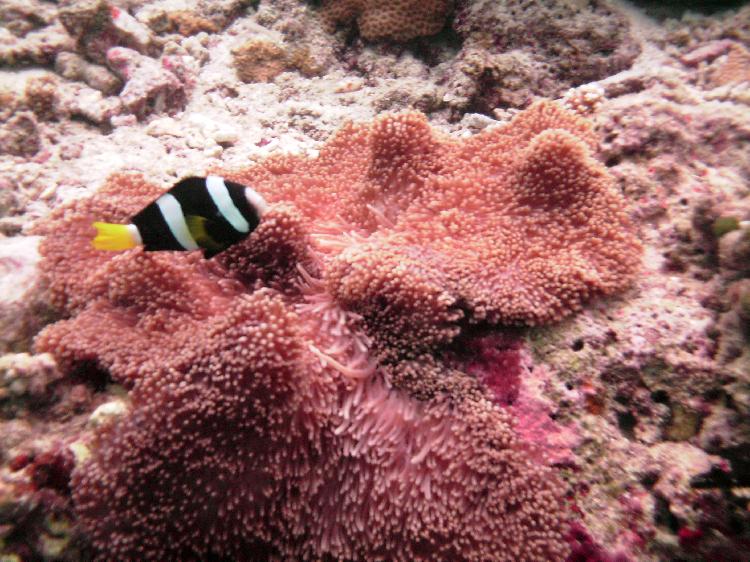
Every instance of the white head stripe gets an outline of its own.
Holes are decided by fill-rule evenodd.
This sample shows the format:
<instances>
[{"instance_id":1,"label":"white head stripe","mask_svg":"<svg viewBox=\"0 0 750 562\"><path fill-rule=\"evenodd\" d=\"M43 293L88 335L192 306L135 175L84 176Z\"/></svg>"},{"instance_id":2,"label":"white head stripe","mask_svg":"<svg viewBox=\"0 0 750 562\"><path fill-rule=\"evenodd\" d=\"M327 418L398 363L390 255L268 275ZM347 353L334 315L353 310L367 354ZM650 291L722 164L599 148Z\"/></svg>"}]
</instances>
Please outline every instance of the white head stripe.
<instances>
[{"instance_id":1,"label":"white head stripe","mask_svg":"<svg viewBox=\"0 0 750 562\"><path fill-rule=\"evenodd\" d=\"M173 195L167 193L157 198L156 203L171 233L182 247L186 250L195 250L200 248L190 233L186 223L182 209L178 201Z\"/></svg>"},{"instance_id":2,"label":"white head stripe","mask_svg":"<svg viewBox=\"0 0 750 562\"><path fill-rule=\"evenodd\" d=\"M138 229L135 224L127 224L127 228L132 238L136 245L142 245L143 243L142 238Z\"/></svg>"},{"instance_id":3,"label":"white head stripe","mask_svg":"<svg viewBox=\"0 0 750 562\"><path fill-rule=\"evenodd\" d=\"M246 198L251 205L255 208L257 212L260 218L268 209L268 205L261 195L254 190L246 186L245 190L245 194Z\"/></svg>"},{"instance_id":4,"label":"white head stripe","mask_svg":"<svg viewBox=\"0 0 750 562\"><path fill-rule=\"evenodd\" d=\"M206 183L207 191L220 212L236 231L241 232L249 232L250 225L237 208L231 198L228 190L224 182L223 178L216 176L206 176Z\"/></svg>"}]
</instances>

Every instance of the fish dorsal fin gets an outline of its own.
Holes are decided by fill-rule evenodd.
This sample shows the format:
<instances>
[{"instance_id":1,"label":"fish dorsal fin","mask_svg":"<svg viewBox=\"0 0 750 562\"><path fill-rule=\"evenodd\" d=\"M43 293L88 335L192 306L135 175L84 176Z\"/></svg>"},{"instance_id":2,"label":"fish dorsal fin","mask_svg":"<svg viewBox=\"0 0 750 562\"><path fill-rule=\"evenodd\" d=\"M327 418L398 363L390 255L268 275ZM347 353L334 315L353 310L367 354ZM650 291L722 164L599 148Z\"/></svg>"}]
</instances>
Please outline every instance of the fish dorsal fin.
<instances>
[{"instance_id":1,"label":"fish dorsal fin","mask_svg":"<svg viewBox=\"0 0 750 562\"><path fill-rule=\"evenodd\" d=\"M185 219L188 229L195 240L202 248L213 250L220 250L223 246L213 239L208 233L207 226L211 221L204 217L196 215L186 215Z\"/></svg>"}]
</instances>

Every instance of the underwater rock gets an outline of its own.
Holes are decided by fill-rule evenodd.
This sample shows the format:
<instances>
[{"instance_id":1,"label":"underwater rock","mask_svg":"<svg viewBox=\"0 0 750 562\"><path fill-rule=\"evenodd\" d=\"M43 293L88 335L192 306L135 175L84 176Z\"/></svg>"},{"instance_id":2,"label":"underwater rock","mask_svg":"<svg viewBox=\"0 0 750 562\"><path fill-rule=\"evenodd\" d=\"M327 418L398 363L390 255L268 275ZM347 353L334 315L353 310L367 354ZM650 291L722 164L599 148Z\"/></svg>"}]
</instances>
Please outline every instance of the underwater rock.
<instances>
[{"instance_id":1,"label":"underwater rock","mask_svg":"<svg viewBox=\"0 0 750 562\"><path fill-rule=\"evenodd\" d=\"M697 489L686 495L685 490L690 489L690 481L696 477L710 472L714 468L721 470L726 468L726 461L717 456L709 455L697 447L686 443L662 443L649 448L648 459L638 470L645 474L657 474L658 476L652 487L656 495L665 503L670 515L677 518L683 524L696 524L700 516L697 499L703 492Z\"/></svg>"},{"instance_id":2,"label":"underwater rock","mask_svg":"<svg viewBox=\"0 0 750 562\"><path fill-rule=\"evenodd\" d=\"M449 65L445 78L449 83L450 96L448 101L451 105L489 114L497 107L526 107L538 96L557 98L568 89L615 74L629 67L640 53L640 46L631 34L629 21L610 4L602 2L585 5L572 2L529 2L517 0L484 0L463 4L457 11L453 26L464 41L456 60Z\"/></svg>"},{"instance_id":3,"label":"underwater rock","mask_svg":"<svg viewBox=\"0 0 750 562\"><path fill-rule=\"evenodd\" d=\"M118 97L126 110L141 118L151 113L160 113L166 111L173 111L183 108L186 102L186 94L183 82L173 73L157 61L149 57L141 55L134 50L122 47L113 47L107 53L107 65L126 83Z\"/></svg>"},{"instance_id":4,"label":"underwater rock","mask_svg":"<svg viewBox=\"0 0 750 562\"><path fill-rule=\"evenodd\" d=\"M721 267L738 272L739 274L750 275L750 223L740 228L724 234L719 241L719 262Z\"/></svg>"},{"instance_id":5,"label":"underwater rock","mask_svg":"<svg viewBox=\"0 0 750 562\"><path fill-rule=\"evenodd\" d=\"M59 12L59 19L76 42L79 51L94 63L105 64L107 51L114 46L128 47L144 54L154 54L152 50L153 39L149 30L134 18L125 10L110 4L107 0L63 0Z\"/></svg>"},{"instance_id":6,"label":"underwater rock","mask_svg":"<svg viewBox=\"0 0 750 562\"><path fill-rule=\"evenodd\" d=\"M19 416L21 412L44 407L53 400L52 387L62 376L53 358L49 354L31 355L27 353L0 355L0 414L7 419Z\"/></svg>"},{"instance_id":7,"label":"underwater rock","mask_svg":"<svg viewBox=\"0 0 750 562\"><path fill-rule=\"evenodd\" d=\"M733 47L734 42L726 39L709 42L691 51L680 57L681 62L690 66L695 66L702 62L710 61L724 54Z\"/></svg>"},{"instance_id":8,"label":"underwater rock","mask_svg":"<svg viewBox=\"0 0 750 562\"><path fill-rule=\"evenodd\" d=\"M4 36L4 28L0 26L0 67L9 67L19 65L37 64L48 65L52 63L59 52L71 50L74 48L74 42L59 22L55 22L51 25L30 32L21 38L10 34Z\"/></svg>"},{"instance_id":9,"label":"underwater rock","mask_svg":"<svg viewBox=\"0 0 750 562\"><path fill-rule=\"evenodd\" d=\"M200 0L196 1L176 0L165 0L146 3L135 12L135 17L156 33L161 34L178 33L184 36L191 36L202 32L209 33L215 33L225 28L246 9L248 4L247 0Z\"/></svg>"},{"instance_id":10,"label":"underwater rock","mask_svg":"<svg viewBox=\"0 0 750 562\"><path fill-rule=\"evenodd\" d=\"M563 97L563 103L565 107L582 115L587 115L596 112L602 104L605 97L605 92L603 88L596 84L587 84L577 88L573 88L567 91Z\"/></svg>"},{"instance_id":11,"label":"underwater rock","mask_svg":"<svg viewBox=\"0 0 750 562\"><path fill-rule=\"evenodd\" d=\"M665 44L668 50L676 47L683 53L687 53L694 49L710 44L717 45L713 42L720 42L728 38L746 45L750 44L750 6L734 5L715 14L705 15L697 11L686 12L679 20L672 19L665 22L663 35L657 39Z\"/></svg>"},{"instance_id":12,"label":"underwater rock","mask_svg":"<svg viewBox=\"0 0 750 562\"><path fill-rule=\"evenodd\" d=\"M88 421L88 426L95 429L103 427L115 423L129 412L128 405L122 400L118 399L99 405L91 414Z\"/></svg>"},{"instance_id":13,"label":"underwater rock","mask_svg":"<svg viewBox=\"0 0 750 562\"><path fill-rule=\"evenodd\" d=\"M39 133L37 121L33 113L27 112L18 112L4 124L0 125L0 154L6 154L14 156L25 157L35 156L41 149L42 145L42 141Z\"/></svg>"},{"instance_id":14,"label":"underwater rock","mask_svg":"<svg viewBox=\"0 0 750 562\"><path fill-rule=\"evenodd\" d=\"M0 24L2 24L2 28L17 37L23 37L32 31L45 27L53 23L56 15L56 12L53 6L46 2L37 0L5 0L0 7Z\"/></svg>"},{"instance_id":15,"label":"underwater rock","mask_svg":"<svg viewBox=\"0 0 750 562\"><path fill-rule=\"evenodd\" d=\"M62 114L82 119L97 125L109 125L112 118L124 112L121 100L117 97L104 97L101 92L78 83L74 83L60 90L60 110Z\"/></svg>"},{"instance_id":16,"label":"underwater rock","mask_svg":"<svg viewBox=\"0 0 750 562\"><path fill-rule=\"evenodd\" d=\"M164 11L160 10L155 12L150 12L147 14L140 12L138 18L146 21L150 28L158 33L178 33L184 36L191 36L202 32L209 33L215 33L220 29L217 24L193 11L185 10L174 10Z\"/></svg>"},{"instance_id":17,"label":"underwater rock","mask_svg":"<svg viewBox=\"0 0 750 562\"><path fill-rule=\"evenodd\" d=\"M721 311L713 328L713 335L717 341L716 358L723 364L731 364L736 363L738 372L743 373L745 364L750 360L750 350L748 346L750 339L750 279L742 278L727 285L720 302ZM740 377L739 383L750 382L750 375ZM730 272L731 277L737 277L737 272Z\"/></svg>"},{"instance_id":18,"label":"underwater rock","mask_svg":"<svg viewBox=\"0 0 750 562\"><path fill-rule=\"evenodd\" d=\"M91 87L102 92L104 95L111 95L117 93L122 86L122 81L112 74L108 69L103 66L89 63L82 57L74 53L67 52L63 52L58 54L55 60L55 71L63 77L69 80L79 80L84 82Z\"/></svg>"},{"instance_id":19,"label":"underwater rock","mask_svg":"<svg viewBox=\"0 0 750 562\"><path fill-rule=\"evenodd\" d=\"M745 82L750 82L750 51L742 45L738 43L733 43L729 46L727 55L713 64L710 74L710 81L717 85L737 84Z\"/></svg>"},{"instance_id":20,"label":"underwater rock","mask_svg":"<svg viewBox=\"0 0 750 562\"><path fill-rule=\"evenodd\" d=\"M24 93L24 103L35 115L38 119L47 121L55 119L58 115L60 108L60 96L59 91L60 85L54 75L49 74L31 78L27 81Z\"/></svg>"},{"instance_id":21,"label":"underwater rock","mask_svg":"<svg viewBox=\"0 0 750 562\"><path fill-rule=\"evenodd\" d=\"M16 236L11 238L0 237L0 291L0 354L12 351L23 351L29 349L30 339L50 317L37 281L37 266L39 257L37 246L39 241L36 237Z\"/></svg>"}]
</instances>

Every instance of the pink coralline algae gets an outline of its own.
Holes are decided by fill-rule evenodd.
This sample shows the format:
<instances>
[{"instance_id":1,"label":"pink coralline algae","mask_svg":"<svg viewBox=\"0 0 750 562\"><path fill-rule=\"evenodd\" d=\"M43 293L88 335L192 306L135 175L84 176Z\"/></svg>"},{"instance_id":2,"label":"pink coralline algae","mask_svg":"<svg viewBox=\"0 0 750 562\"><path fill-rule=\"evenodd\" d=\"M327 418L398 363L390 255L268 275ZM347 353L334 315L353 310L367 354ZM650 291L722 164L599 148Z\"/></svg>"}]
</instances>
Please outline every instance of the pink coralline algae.
<instances>
[{"instance_id":1,"label":"pink coralline algae","mask_svg":"<svg viewBox=\"0 0 750 562\"><path fill-rule=\"evenodd\" d=\"M96 196L59 208L40 230L48 234L40 249L53 301L70 317L45 329L35 345L54 354L64 370L98 368L131 387L131 414L99 430L89 460L76 468L72 481L73 498L80 523L103 559L204 559L213 555L234 559L563 560L569 553L567 515L554 473L537 462L515 430L512 412L494 402L482 383L445 358L446 345L478 325L546 323L578 310L587 299L625 288L637 266L641 250L609 175L589 154L596 140L588 123L548 102L525 111L508 125L459 142L440 136L417 114L389 115L367 125L346 125L315 157L275 156L249 169L223 172L228 177L254 186L273 206L252 236L211 261L190 253L98 253L90 247L91 220L122 221L161 191L137 175L115 175Z\"/></svg>"},{"instance_id":2,"label":"pink coralline algae","mask_svg":"<svg viewBox=\"0 0 750 562\"><path fill-rule=\"evenodd\" d=\"M535 366L528 350L519 336L508 333L480 337L475 336L461 342L461 352L450 353L446 356L452 367L464 371L476 379L486 388L488 396L493 403L510 412L515 418L515 432L526 444L531 444L534 458L551 465L562 466L575 464L572 450L580 444L580 435L571 427L567 427L555 421L552 416L556 406L541 396L538 387L547 383L551 374L542 366Z\"/></svg>"}]
</instances>

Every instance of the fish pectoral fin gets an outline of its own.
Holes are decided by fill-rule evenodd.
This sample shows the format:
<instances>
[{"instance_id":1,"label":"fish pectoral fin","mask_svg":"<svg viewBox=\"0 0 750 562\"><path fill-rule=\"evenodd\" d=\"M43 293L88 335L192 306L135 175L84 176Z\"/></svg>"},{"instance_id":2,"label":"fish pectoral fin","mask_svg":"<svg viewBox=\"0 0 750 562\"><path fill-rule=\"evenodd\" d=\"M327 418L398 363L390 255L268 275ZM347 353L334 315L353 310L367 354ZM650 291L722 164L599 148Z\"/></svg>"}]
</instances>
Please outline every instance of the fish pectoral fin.
<instances>
[{"instance_id":1,"label":"fish pectoral fin","mask_svg":"<svg viewBox=\"0 0 750 562\"><path fill-rule=\"evenodd\" d=\"M92 241L93 247L98 250L115 251L127 250L133 248L138 245L128 225L116 224L100 222L94 222L93 225L98 233Z\"/></svg>"},{"instance_id":2,"label":"fish pectoral fin","mask_svg":"<svg viewBox=\"0 0 750 562\"><path fill-rule=\"evenodd\" d=\"M214 240L207 232L207 226L210 222L208 218L196 215L186 215L185 219L188 229L198 245L205 249L215 250L219 250L223 249L223 246Z\"/></svg>"}]
</instances>

